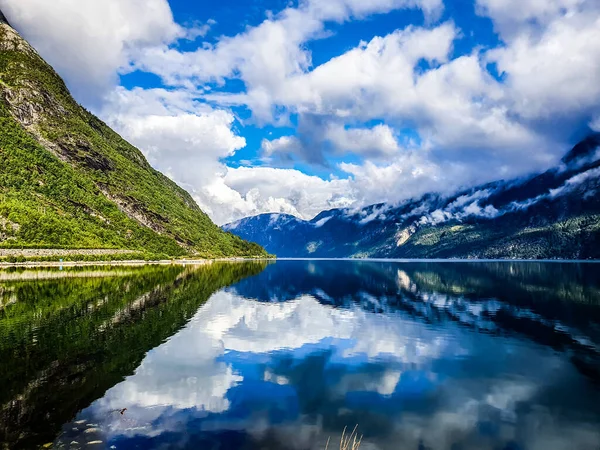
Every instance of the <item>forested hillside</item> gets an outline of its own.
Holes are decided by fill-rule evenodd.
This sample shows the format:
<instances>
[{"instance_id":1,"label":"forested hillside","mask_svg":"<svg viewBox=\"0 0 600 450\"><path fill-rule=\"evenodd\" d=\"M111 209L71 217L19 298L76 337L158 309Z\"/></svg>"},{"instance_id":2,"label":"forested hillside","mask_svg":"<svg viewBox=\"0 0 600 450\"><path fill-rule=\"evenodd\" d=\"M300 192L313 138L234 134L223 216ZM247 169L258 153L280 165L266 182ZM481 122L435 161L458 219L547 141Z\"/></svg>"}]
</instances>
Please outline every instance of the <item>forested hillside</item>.
<instances>
[{"instance_id":1,"label":"forested hillside","mask_svg":"<svg viewBox=\"0 0 600 450\"><path fill-rule=\"evenodd\" d=\"M208 257L265 255L263 249L217 227L188 194L171 180L151 167L141 152L123 139L99 119L76 103L61 78L7 22L0 12L0 247L109 248L138 250L150 253L174 256L187 254Z\"/></svg>"}]
</instances>

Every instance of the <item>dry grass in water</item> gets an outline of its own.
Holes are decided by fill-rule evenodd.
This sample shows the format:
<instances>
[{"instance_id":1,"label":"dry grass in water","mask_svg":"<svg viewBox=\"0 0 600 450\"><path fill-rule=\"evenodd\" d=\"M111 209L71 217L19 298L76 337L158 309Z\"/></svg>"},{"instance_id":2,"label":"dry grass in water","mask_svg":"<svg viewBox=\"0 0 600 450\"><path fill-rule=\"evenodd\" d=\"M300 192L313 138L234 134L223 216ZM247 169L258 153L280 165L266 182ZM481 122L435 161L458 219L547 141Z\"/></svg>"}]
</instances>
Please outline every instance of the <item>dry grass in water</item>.
<instances>
[{"instance_id":1,"label":"dry grass in water","mask_svg":"<svg viewBox=\"0 0 600 450\"><path fill-rule=\"evenodd\" d=\"M359 436L357 432L358 423L354 428L350 434L346 435L347 428L345 426L341 436L339 450L357 450L360 446L363 436L361 435ZM328 450L329 443L331 438L328 438L325 450Z\"/></svg>"}]
</instances>

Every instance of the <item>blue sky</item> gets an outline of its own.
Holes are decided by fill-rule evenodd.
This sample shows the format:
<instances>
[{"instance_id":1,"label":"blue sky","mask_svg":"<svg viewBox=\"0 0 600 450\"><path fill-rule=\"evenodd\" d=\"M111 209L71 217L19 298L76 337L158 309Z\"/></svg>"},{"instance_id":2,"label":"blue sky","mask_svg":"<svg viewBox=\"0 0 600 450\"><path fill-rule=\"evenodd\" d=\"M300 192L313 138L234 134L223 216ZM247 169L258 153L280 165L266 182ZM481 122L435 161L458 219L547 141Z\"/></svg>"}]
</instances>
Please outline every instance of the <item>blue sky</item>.
<instances>
[{"instance_id":1,"label":"blue sky","mask_svg":"<svg viewBox=\"0 0 600 450\"><path fill-rule=\"evenodd\" d=\"M0 0L0 6L12 23L63 76L76 99L98 115L143 151L151 163L190 191L202 208L219 224L262 212L284 212L307 218L334 207L356 208L378 202L396 202L432 191L447 193L480 182L519 176L555 165L573 143L600 127L600 3L594 0L321 0L281 1L91 0L83 4L75 0Z\"/></svg>"}]
</instances>

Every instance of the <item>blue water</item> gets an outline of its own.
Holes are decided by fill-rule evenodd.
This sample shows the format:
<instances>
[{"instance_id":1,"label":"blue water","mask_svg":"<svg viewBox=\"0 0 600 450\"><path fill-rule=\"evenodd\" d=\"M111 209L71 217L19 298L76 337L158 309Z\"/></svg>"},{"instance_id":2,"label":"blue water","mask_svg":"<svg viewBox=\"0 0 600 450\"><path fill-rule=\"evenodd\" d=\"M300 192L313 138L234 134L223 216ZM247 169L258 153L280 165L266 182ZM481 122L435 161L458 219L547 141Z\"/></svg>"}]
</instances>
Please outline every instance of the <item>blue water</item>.
<instances>
[{"instance_id":1,"label":"blue water","mask_svg":"<svg viewBox=\"0 0 600 450\"><path fill-rule=\"evenodd\" d=\"M255 275L215 292L190 318L184 327L146 354L134 371L64 423L53 445L76 446L91 441L104 448L277 449L312 449L337 448L345 426L364 437L360 449L600 449L600 266L595 264L520 262L451 263L447 262L320 261L277 261Z\"/></svg>"}]
</instances>

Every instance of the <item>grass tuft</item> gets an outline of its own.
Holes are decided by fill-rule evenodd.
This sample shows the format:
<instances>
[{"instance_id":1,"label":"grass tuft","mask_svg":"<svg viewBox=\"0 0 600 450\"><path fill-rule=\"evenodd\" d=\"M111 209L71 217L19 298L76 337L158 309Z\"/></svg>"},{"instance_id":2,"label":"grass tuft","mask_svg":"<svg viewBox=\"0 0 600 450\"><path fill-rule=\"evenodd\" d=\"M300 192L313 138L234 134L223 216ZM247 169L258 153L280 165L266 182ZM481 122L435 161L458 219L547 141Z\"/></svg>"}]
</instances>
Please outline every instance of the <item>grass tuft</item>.
<instances>
[{"instance_id":1,"label":"grass tuft","mask_svg":"<svg viewBox=\"0 0 600 450\"><path fill-rule=\"evenodd\" d=\"M358 428L358 423L354 428L350 434L346 434L347 428L348 427L344 427L340 441L339 450L356 450L359 448L363 438L363 435L359 435L357 430ZM328 450L330 438L328 438L325 450Z\"/></svg>"}]
</instances>

